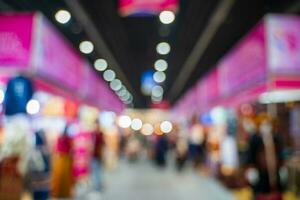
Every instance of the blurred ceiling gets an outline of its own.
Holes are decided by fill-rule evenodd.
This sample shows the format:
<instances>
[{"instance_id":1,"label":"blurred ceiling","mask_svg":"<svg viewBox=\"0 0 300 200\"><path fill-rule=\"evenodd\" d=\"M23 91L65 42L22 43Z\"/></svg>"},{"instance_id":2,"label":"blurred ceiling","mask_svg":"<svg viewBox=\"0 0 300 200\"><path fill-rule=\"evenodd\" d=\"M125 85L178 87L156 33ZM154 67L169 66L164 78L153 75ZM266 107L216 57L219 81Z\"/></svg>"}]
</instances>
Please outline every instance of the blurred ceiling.
<instances>
[{"instance_id":1,"label":"blurred ceiling","mask_svg":"<svg viewBox=\"0 0 300 200\"><path fill-rule=\"evenodd\" d=\"M173 103L189 88L210 69L214 67L218 60L267 13L290 13L299 14L300 6L299 0L184 0L180 0L180 8L177 14L175 22L170 25L162 25L157 16L133 17L120 17L118 13L117 0L19 0L0 0L0 10L7 11L28 11L39 10L51 20L77 48L82 39L88 39L95 43L96 49L92 54L88 55L88 59L93 63L95 59L103 57L108 60L111 69L115 70L118 76L134 95L134 105L138 108L147 107L151 102L151 98L144 96L141 92L141 74L148 69L153 69L154 63L159 57L168 60L169 67L166 72L167 78L163 86L165 90L165 99ZM54 19L55 12L63 8L69 10L73 16L72 21L65 25L57 24ZM168 41L171 46L171 52L167 57L156 54L156 45L162 41ZM193 53L193 64L187 70L186 62ZM197 41L202 48L194 50ZM214 24L215 20L211 20L215 15L218 22Z\"/></svg>"}]
</instances>

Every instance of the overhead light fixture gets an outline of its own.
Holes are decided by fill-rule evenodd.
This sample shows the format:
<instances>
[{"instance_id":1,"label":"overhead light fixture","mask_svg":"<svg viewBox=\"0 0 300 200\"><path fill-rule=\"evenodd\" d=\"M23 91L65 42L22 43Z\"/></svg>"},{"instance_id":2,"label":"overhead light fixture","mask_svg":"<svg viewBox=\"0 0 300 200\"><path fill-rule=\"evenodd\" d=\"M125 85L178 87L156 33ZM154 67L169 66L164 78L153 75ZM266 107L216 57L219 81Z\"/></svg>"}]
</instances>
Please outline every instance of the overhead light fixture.
<instances>
[{"instance_id":1,"label":"overhead light fixture","mask_svg":"<svg viewBox=\"0 0 300 200\"><path fill-rule=\"evenodd\" d=\"M117 90L117 95L120 97L124 96L125 94L126 96L127 91L125 87L123 85L122 87L118 92Z\"/></svg>"},{"instance_id":2,"label":"overhead light fixture","mask_svg":"<svg viewBox=\"0 0 300 200\"><path fill-rule=\"evenodd\" d=\"M157 104L155 103L159 103L163 100L163 96L155 97L156 96L151 96L152 103Z\"/></svg>"},{"instance_id":3,"label":"overhead light fixture","mask_svg":"<svg viewBox=\"0 0 300 200\"><path fill-rule=\"evenodd\" d=\"M29 101L28 102L26 106L26 110L28 114L32 115L37 114L40 110L40 105L39 101L38 101L34 99L33 99Z\"/></svg>"},{"instance_id":4,"label":"overhead light fixture","mask_svg":"<svg viewBox=\"0 0 300 200\"><path fill-rule=\"evenodd\" d=\"M162 11L159 16L159 18L161 22L161 23L166 24L171 24L175 19L175 14L171 11Z\"/></svg>"},{"instance_id":5,"label":"overhead light fixture","mask_svg":"<svg viewBox=\"0 0 300 200\"><path fill-rule=\"evenodd\" d=\"M94 68L98 71L103 71L107 69L108 65L106 60L102 59L97 59L94 63Z\"/></svg>"},{"instance_id":6,"label":"overhead light fixture","mask_svg":"<svg viewBox=\"0 0 300 200\"><path fill-rule=\"evenodd\" d=\"M120 100L124 102L123 103L127 104L128 105L133 103L133 98L131 94L127 91L126 90L126 94L123 96L119 96Z\"/></svg>"},{"instance_id":7,"label":"overhead light fixture","mask_svg":"<svg viewBox=\"0 0 300 200\"><path fill-rule=\"evenodd\" d=\"M121 100L125 102L130 100L132 96L128 91L127 91L125 95L120 97Z\"/></svg>"},{"instance_id":8,"label":"overhead light fixture","mask_svg":"<svg viewBox=\"0 0 300 200\"><path fill-rule=\"evenodd\" d=\"M131 124L131 128L136 131L140 130L142 128L143 124L141 120L139 119L133 119Z\"/></svg>"},{"instance_id":9,"label":"overhead light fixture","mask_svg":"<svg viewBox=\"0 0 300 200\"><path fill-rule=\"evenodd\" d=\"M85 54L89 54L93 52L94 48L94 46L92 42L90 41L82 41L79 46L80 51Z\"/></svg>"},{"instance_id":10,"label":"overhead light fixture","mask_svg":"<svg viewBox=\"0 0 300 200\"><path fill-rule=\"evenodd\" d=\"M154 86L152 89L152 96L155 97L162 97L164 92L163 88L160 86Z\"/></svg>"},{"instance_id":11,"label":"overhead light fixture","mask_svg":"<svg viewBox=\"0 0 300 200\"><path fill-rule=\"evenodd\" d=\"M55 17L56 21L62 24L65 24L70 21L71 17L71 16L70 12L69 12L65 10L58 10L55 15Z\"/></svg>"},{"instance_id":12,"label":"overhead light fixture","mask_svg":"<svg viewBox=\"0 0 300 200\"><path fill-rule=\"evenodd\" d=\"M122 82L118 79L114 79L114 80L110 82L110 88L115 91L117 91L121 89L122 87Z\"/></svg>"},{"instance_id":13,"label":"overhead light fixture","mask_svg":"<svg viewBox=\"0 0 300 200\"><path fill-rule=\"evenodd\" d=\"M142 127L141 132L143 135L148 136L153 134L154 130L153 126L150 124L149 123L145 123Z\"/></svg>"},{"instance_id":14,"label":"overhead light fixture","mask_svg":"<svg viewBox=\"0 0 300 200\"><path fill-rule=\"evenodd\" d=\"M156 61L154 65L155 70L160 71L164 71L168 68L168 64L165 60L161 59L160 59Z\"/></svg>"},{"instance_id":15,"label":"overhead light fixture","mask_svg":"<svg viewBox=\"0 0 300 200\"><path fill-rule=\"evenodd\" d=\"M160 128L163 133L170 133L172 131L173 127L172 123L168 121L165 121L161 123Z\"/></svg>"},{"instance_id":16,"label":"overhead light fixture","mask_svg":"<svg viewBox=\"0 0 300 200\"><path fill-rule=\"evenodd\" d=\"M166 76L164 72L158 71L154 73L153 78L155 82L160 83L164 82L166 80Z\"/></svg>"},{"instance_id":17,"label":"overhead light fixture","mask_svg":"<svg viewBox=\"0 0 300 200\"><path fill-rule=\"evenodd\" d=\"M118 125L122 128L129 128L131 125L132 121L130 117L126 115L123 115L119 117L118 121Z\"/></svg>"},{"instance_id":18,"label":"overhead light fixture","mask_svg":"<svg viewBox=\"0 0 300 200\"><path fill-rule=\"evenodd\" d=\"M105 80L109 82L114 80L116 76L115 72L114 71L109 69L110 70L106 70L103 74L104 81Z\"/></svg>"},{"instance_id":19,"label":"overhead light fixture","mask_svg":"<svg viewBox=\"0 0 300 200\"><path fill-rule=\"evenodd\" d=\"M170 52L171 48L169 44L170 43L164 42L162 42L158 44L156 48L157 52L158 53L162 55L166 55Z\"/></svg>"}]
</instances>

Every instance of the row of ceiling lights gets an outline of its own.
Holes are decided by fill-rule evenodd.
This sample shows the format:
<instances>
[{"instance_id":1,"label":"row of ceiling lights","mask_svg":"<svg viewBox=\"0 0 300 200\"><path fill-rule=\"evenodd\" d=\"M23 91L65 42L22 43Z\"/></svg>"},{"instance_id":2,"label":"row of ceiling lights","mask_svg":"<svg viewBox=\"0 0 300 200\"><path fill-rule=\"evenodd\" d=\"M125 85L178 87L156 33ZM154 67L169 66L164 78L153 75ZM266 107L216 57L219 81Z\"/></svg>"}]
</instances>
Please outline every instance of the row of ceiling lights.
<instances>
[{"instance_id":1,"label":"row of ceiling lights","mask_svg":"<svg viewBox=\"0 0 300 200\"><path fill-rule=\"evenodd\" d=\"M164 82L166 80L166 76L165 72L168 68L168 64L166 60L162 59L158 59L154 64L155 73L153 75L153 79L156 83L160 84ZM157 103L162 101L164 92L163 86L157 85L152 88L151 99L153 103ZM175 14L171 11L162 11L159 16L160 22L163 24L171 24L175 19ZM165 42L161 42L156 46L156 50L159 55L167 55L171 52L171 47L169 43Z\"/></svg>"},{"instance_id":2,"label":"row of ceiling lights","mask_svg":"<svg viewBox=\"0 0 300 200\"><path fill-rule=\"evenodd\" d=\"M148 136L154 134L152 133L156 132L156 134L165 134L170 133L173 129L173 124L169 121L164 121L153 126L152 124L148 123L143 123L143 121L141 119L137 118L132 119L128 116L127 115L123 115L119 117L118 121L118 125L122 128L127 129L125 128L130 128L135 131L139 131L144 135ZM159 129L159 131L156 130Z\"/></svg>"},{"instance_id":3,"label":"row of ceiling lights","mask_svg":"<svg viewBox=\"0 0 300 200\"><path fill-rule=\"evenodd\" d=\"M129 105L133 103L133 98L129 91L126 88L119 79L116 78L116 74L113 70L109 69L108 68L108 64L106 60L101 58L102 59L96 59L94 62L94 69L100 72L103 72L103 79L108 82L109 82L110 87L119 97L124 103ZM62 24L65 24L69 22L71 18L71 13L66 10L60 10L56 12L55 17L56 21ZM79 45L79 50L84 54L89 54L93 52L94 51L94 47L93 42L85 40L87 41L82 41Z\"/></svg>"}]
</instances>

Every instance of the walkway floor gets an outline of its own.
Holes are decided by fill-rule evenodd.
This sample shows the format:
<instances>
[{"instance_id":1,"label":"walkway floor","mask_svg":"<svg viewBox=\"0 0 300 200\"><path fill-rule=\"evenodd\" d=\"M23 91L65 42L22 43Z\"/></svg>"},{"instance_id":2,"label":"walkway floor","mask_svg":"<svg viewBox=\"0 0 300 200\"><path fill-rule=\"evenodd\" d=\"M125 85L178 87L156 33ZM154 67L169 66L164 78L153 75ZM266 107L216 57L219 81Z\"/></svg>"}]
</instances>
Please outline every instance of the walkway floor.
<instances>
[{"instance_id":1,"label":"walkway floor","mask_svg":"<svg viewBox=\"0 0 300 200\"><path fill-rule=\"evenodd\" d=\"M213 179L196 174L193 170L188 170L188 169L181 173L177 173L175 169L170 168L162 169L156 168L150 161L139 161L135 163L129 163L122 160L117 169L106 173L104 178L105 182L104 200L233 200L234 198L231 193L224 188L217 182Z\"/></svg>"}]
</instances>

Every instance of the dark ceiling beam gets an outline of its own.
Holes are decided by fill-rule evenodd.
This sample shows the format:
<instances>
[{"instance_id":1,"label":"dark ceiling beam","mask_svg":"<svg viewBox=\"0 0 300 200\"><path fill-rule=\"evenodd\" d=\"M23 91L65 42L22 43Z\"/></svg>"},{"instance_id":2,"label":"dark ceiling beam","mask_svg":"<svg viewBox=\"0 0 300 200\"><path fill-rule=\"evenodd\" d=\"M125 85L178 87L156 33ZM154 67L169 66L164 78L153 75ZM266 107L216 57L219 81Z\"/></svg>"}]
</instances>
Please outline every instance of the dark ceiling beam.
<instances>
[{"instance_id":1,"label":"dark ceiling beam","mask_svg":"<svg viewBox=\"0 0 300 200\"><path fill-rule=\"evenodd\" d=\"M118 77L123 83L126 87L131 93L134 99L134 102L138 101L139 99L136 94L127 78L113 54L110 50L103 38L101 34L97 29L95 25L90 18L86 12L82 7L79 1L77 0L65 0L65 1L67 5L70 9L72 13L80 24L81 24L85 31L88 36L91 40L95 46L96 51L102 55L108 62L111 69L115 71Z\"/></svg>"},{"instance_id":2,"label":"dark ceiling beam","mask_svg":"<svg viewBox=\"0 0 300 200\"><path fill-rule=\"evenodd\" d=\"M9 5L6 3L0 0L0 10L3 11L14 11L15 9L10 5Z\"/></svg>"},{"instance_id":3,"label":"dark ceiling beam","mask_svg":"<svg viewBox=\"0 0 300 200\"><path fill-rule=\"evenodd\" d=\"M288 13L296 13L300 12L300 1L297 2L288 7L289 8L285 11Z\"/></svg>"},{"instance_id":4,"label":"dark ceiling beam","mask_svg":"<svg viewBox=\"0 0 300 200\"><path fill-rule=\"evenodd\" d=\"M178 76L174 82L169 93L169 98L172 102L178 97L192 73L194 71L209 45L211 43L214 36L217 32L220 27L226 19L229 13L235 2L235 0L222 0L218 5L212 14L212 16L203 32L200 35L193 49L189 55L182 68Z\"/></svg>"}]
</instances>

